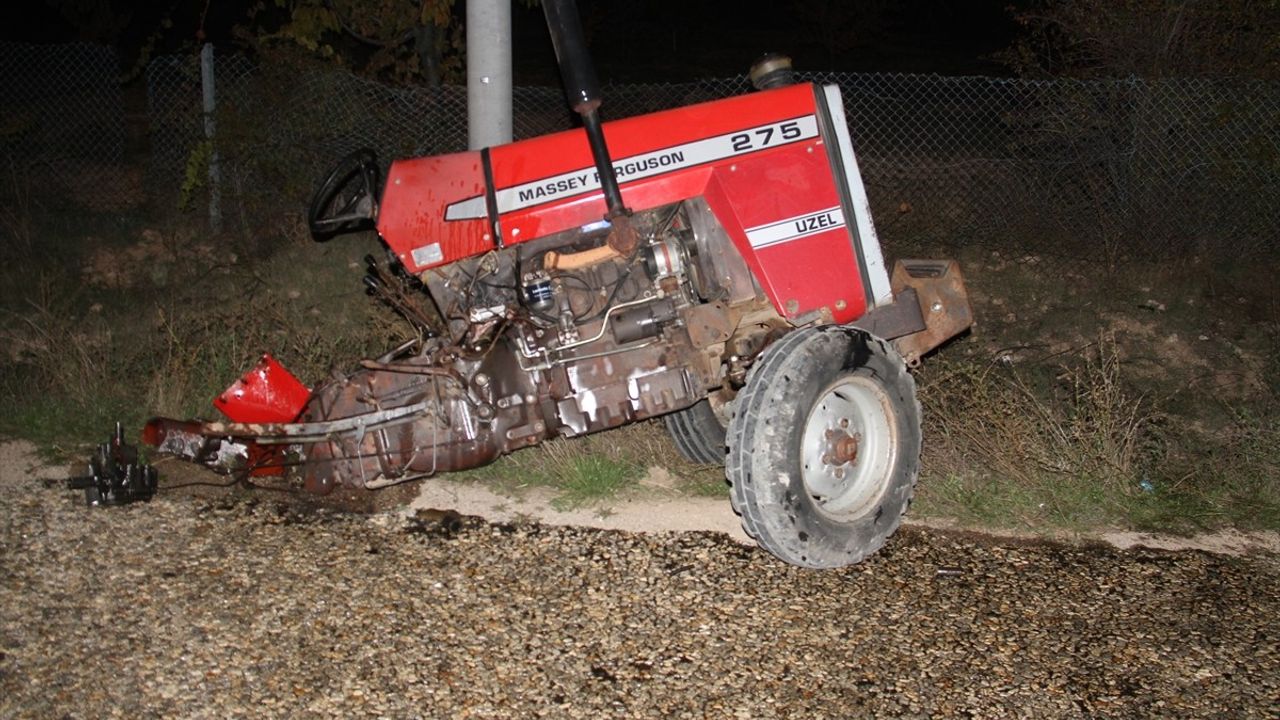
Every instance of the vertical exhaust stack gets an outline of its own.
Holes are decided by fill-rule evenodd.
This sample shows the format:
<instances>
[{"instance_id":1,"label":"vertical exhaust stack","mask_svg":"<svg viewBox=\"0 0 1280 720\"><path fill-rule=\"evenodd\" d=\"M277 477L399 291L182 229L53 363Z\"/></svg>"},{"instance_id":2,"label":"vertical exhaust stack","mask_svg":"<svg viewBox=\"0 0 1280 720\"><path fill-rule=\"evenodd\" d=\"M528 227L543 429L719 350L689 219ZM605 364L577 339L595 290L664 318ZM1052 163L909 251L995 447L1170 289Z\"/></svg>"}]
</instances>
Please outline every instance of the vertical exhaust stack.
<instances>
[{"instance_id":1,"label":"vertical exhaust stack","mask_svg":"<svg viewBox=\"0 0 1280 720\"><path fill-rule=\"evenodd\" d=\"M575 0L543 0L543 6L569 105L582 119L607 205L606 217L614 226L609 238L609 246L621 255L631 255L639 241L630 223L631 212L623 202L613 164L603 133L599 112L602 102L597 78L588 53Z\"/></svg>"},{"instance_id":2,"label":"vertical exhaust stack","mask_svg":"<svg viewBox=\"0 0 1280 720\"><path fill-rule=\"evenodd\" d=\"M758 90L764 90L793 85L796 81L791 58L785 54L769 52L757 59L750 69L749 76L753 86Z\"/></svg>"}]
</instances>

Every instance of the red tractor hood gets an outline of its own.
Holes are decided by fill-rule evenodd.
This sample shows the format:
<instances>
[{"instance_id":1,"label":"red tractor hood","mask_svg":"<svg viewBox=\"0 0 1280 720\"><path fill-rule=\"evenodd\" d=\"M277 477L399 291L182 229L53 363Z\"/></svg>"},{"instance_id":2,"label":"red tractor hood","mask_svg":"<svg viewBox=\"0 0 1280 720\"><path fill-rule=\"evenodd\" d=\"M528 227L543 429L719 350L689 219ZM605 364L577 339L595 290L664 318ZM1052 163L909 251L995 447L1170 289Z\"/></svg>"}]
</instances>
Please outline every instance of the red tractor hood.
<instances>
[{"instance_id":1,"label":"red tractor hood","mask_svg":"<svg viewBox=\"0 0 1280 720\"><path fill-rule=\"evenodd\" d=\"M611 122L603 125L626 206L635 212L703 196L740 251L780 313L792 318L826 307L836 322L854 321L869 308L891 299L889 282L852 149L837 88L802 84ZM471 152L396 161L391 166L380 205L377 230L409 271L416 273L463 258L601 221L607 210L585 132L578 129Z\"/></svg>"}]
</instances>

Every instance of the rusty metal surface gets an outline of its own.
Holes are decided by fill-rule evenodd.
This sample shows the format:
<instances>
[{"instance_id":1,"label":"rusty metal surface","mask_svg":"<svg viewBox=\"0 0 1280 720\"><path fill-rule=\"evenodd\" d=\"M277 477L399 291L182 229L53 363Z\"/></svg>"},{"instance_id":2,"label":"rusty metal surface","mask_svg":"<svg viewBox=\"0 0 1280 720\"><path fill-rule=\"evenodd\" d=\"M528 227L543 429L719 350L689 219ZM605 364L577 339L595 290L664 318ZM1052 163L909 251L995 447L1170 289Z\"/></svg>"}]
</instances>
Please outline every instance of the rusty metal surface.
<instances>
[{"instance_id":1,"label":"rusty metal surface","mask_svg":"<svg viewBox=\"0 0 1280 720\"><path fill-rule=\"evenodd\" d=\"M337 426L341 428L314 439L307 449L303 475L307 490L324 495L340 483L370 489L441 472L475 467L493 460L503 449L502 434L520 415L517 409L495 416L492 409L475 402L460 379L437 371L426 358L400 360L396 370L362 368L318 389L302 418L307 426ZM356 417L382 421L366 424L349 422ZM408 372L404 366L420 365L423 372Z\"/></svg>"},{"instance_id":2,"label":"rusty metal surface","mask_svg":"<svg viewBox=\"0 0 1280 720\"><path fill-rule=\"evenodd\" d=\"M176 420L165 418L151 418L143 429L143 443L155 447L158 453L176 457L205 466L222 473L245 472L253 476L277 476L285 474L287 467L284 445L260 444L255 437L231 437L216 431L226 424Z\"/></svg>"},{"instance_id":3,"label":"rusty metal surface","mask_svg":"<svg viewBox=\"0 0 1280 720\"><path fill-rule=\"evenodd\" d=\"M600 431L692 406L713 391L720 394L720 410L762 349L791 328L775 311L709 210L699 200L614 219L608 238L647 242L656 259L646 259L639 247L624 255L597 230L576 229L523 247L525 256L510 248L434 270L422 277L446 321L438 335L427 333L314 389L301 413L282 422L281 415L228 422L154 421L149 427L150 442L162 451L228 471L297 464L306 488L323 494L338 485L373 488L486 464L501 455L558 436L571 437ZM548 284L544 306L528 303L524 285L537 277L524 269L537 268Z\"/></svg>"},{"instance_id":4,"label":"rusty metal surface","mask_svg":"<svg viewBox=\"0 0 1280 720\"><path fill-rule=\"evenodd\" d=\"M640 242L640 238L632 222L631 216L626 213L611 213L612 231L608 238L608 246L621 256L628 257L634 253Z\"/></svg>"},{"instance_id":5,"label":"rusty metal surface","mask_svg":"<svg viewBox=\"0 0 1280 720\"><path fill-rule=\"evenodd\" d=\"M882 339L891 340L922 331L926 329L917 292L914 287L905 287L896 294L893 302L875 308L849 325L863 330Z\"/></svg>"},{"instance_id":6,"label":"rusty metal surface","mask_svg":"<svg viewBox=\"0 0 1280 720\"><path fill-rule=\"evenodd\" d=\"M325 494L340 484L371 489L439 473L484 465L500 455L558 435L571 436L603 430L691 405L703 396L702 386L711 381L693 370L698 353L686 332L670 332L623 348L602 328L597 338L540 371L526 373L509 341L498 340L500 350L469 357L457 355L457 348L439 343L398 356L363 362L359 368L316 389L297 423L243 423L155 420L148 424L146 441L161 451L226 471L252 469L270 459L279 467L278 454L288 447L301 449L301 471L307 490ZM704 339L722 339L728 329L708 330Z\"/></svg>"},{"instance_id":7,"label":"rusty metal surface","mask_svg":"<svg viewBox=\"0 0 1280 720\"><path fill-rule=\"evenodd\" d=\"M685 327L693 347L703 353L705 362L714 363L714 368L709 368L703 372L712 374L718 370L724 349L724 344L730 337L737 323L739 313L729 311L720 301L692 306L684 314Z\"/></svg>"},{"instance_id":8,"label":"rusty metal surface","mask_svg":"<svg viewBox=\"0 0 1280 720\"><path fill-rule=\"evenodd\" d=\"M972 312L958 262L951 260L911 260L896 261L890 284L896 297L912 288L917 296L920 313L926 329L895 339L894 344L908 364L917 364L923 355L973 326Z\"/></svg>"},{"instance_id":9,"label":"rusty metal surface","mask_svg":"<svg viewBox=\"0 0 1280 720\"><path fill-rule=\"evenodd\" d=\"M826 439L829 444L829 448L822 460L829 464L839 465L856 461L860 446L861 436L857 434L850 435L847 431L842 428L838 430L829 428L826 433Z\"/></svg>"},{"instance_id":10,"label":"rusty metal surface","mask_svg":"<svg viewBox=\"0 0 1280 720\"><path fill-rule=\"evenodd\" d=\"M210 436L252 438L262 444L276 444L319 441L338 433L360 430L376 430L410 421L430 408L430 404L424 401L413 405L358 413L324 421L289 423L230 423L212 422L203 424L202 433Z\"/></svg>"}]
</instances>

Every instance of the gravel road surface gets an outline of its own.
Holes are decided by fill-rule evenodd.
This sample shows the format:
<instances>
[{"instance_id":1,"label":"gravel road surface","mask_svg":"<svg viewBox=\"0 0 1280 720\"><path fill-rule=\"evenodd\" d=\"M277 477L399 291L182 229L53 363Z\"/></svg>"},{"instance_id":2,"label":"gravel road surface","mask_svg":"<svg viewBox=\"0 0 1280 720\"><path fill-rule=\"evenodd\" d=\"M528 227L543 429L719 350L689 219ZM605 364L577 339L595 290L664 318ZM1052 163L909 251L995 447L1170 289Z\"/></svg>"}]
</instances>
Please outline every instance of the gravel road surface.
<instances>
[{"instance_id":1,"label":"gravel road surface","mask_svg":"<svg viewBox=\"0 0 1280 720\"><path fill-rule=\"evenodd\" d=\"M904 530L878 557L839 573L797 570L712 533L650 535L539 526L497 527L473 521L452 535L425 519L304 512L274 496L168 497L126 508L87 509L77 494L41 480L21 445L0 447L0 717L780 717L1277 717L1280 712L1280 569L1274 556L1228 557L1205 554L1027 545L913 529Z\"/></svg>"}]
</instances>

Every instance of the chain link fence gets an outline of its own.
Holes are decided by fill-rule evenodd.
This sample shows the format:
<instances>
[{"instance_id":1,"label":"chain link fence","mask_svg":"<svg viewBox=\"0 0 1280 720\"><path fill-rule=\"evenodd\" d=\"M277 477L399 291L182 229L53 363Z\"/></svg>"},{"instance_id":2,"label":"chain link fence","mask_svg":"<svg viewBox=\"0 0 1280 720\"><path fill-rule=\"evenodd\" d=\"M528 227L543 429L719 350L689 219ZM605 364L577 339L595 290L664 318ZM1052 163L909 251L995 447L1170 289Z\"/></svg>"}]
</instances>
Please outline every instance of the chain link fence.
<instances>
[{"instance_id":1,"label":"chain link fence","mask_svg":"<svg viewBox=\"0 0 1280 720\"><path fill-rule=\"evenodd\" d=\"M1204 80L1031 81L1010 79L887 74L809 73L800 78L840 86L877 221L889 246L982 244L1021 254L1041 254L1090 262L1228 251L1232 256L1275 250L1280 223L1280 87L1263 83ZM219 60L219 149L241 202L269 199L271 206L301 207L315 182L336 159L358 147L373 147L382 159L458 151L466 146L465 88L396 88L341 72L291 72L253 66L235 57ZM174 107L174 86L192 82L171 59L160 59L147 75L154 108L187 112L184 122L155 126L161 186L172 187L199 136L197 100ZM621 118L750 91L745 76L686 83L604 87L606 117ZM514 133L517 139L568 128L574 122L558 88L528 87L515 89Z\"/></svg>"},{"instance_id":2,"label":"chain link fence","mask_svg":"<svg viewBox=\"0 0 1280 720\"><path fill-rule=\"evenodd\" d=\"M117 80L118 62L113 49L89 44L40 45L0 42L0 159L10 187L16 182L25 183L22 191L36 194L51 205L64 198L95 206L115 203L121 194L137 193L129 184L140 180L140 174L125 169L126 124L122 96Z\"/></svg>"},{"instance_id":3,"label":"chain link fence","mask_svg":"<svg viewBox=\"0 0 1280 720\"><path fill-rule=\"evenodd\" d=\"M1213 252L1245 254L1276 249L1280 217L1280 90L1275 84L1201 80L1026 81L988 78L879 75L825 75L817 79L840 84L878 222L888 236L993 244L1018 251L1076 257L1084 261Z\"/></svg>"},{"instance_id":4,"label":"chain link fence","mask_svg":"<svg viewBox=\"0 0 1280 720\"><path fill-rule=\"evenodd\" d=\"M1228 80L1027 80L894 74L808 73L801 79L839 84L877 223L891 253L944 244L988 246L1012 253L1055 256L1084 265L1130 258L1195 254L1237 257L1277 250L1280 233L1280 85ZM24 172L44 171L60 190L84 198L115 193L146 165L146 195L157 210L203 205L210 149L217 149L227 226L252 236L259 225L301 212L317 180L341 156L359 147L373 147L381 159L463 150L466 144L466 92L462 87L393 87L343 72L259 66L238 55L218 55L215 63L217 135L212 143L204 134L199 56L157 57L146 69L147 162L126 161L126 125L112 51L88 45L41 46L4 44L0 47L0 137L7 160ZM680 84L619 85L604 88L606 118L618 118L749 92L745 76ZM558 88L526 87L514 91L514 134L521 139L571 127L574 120Z\"/></svg>"}]
</instances>

